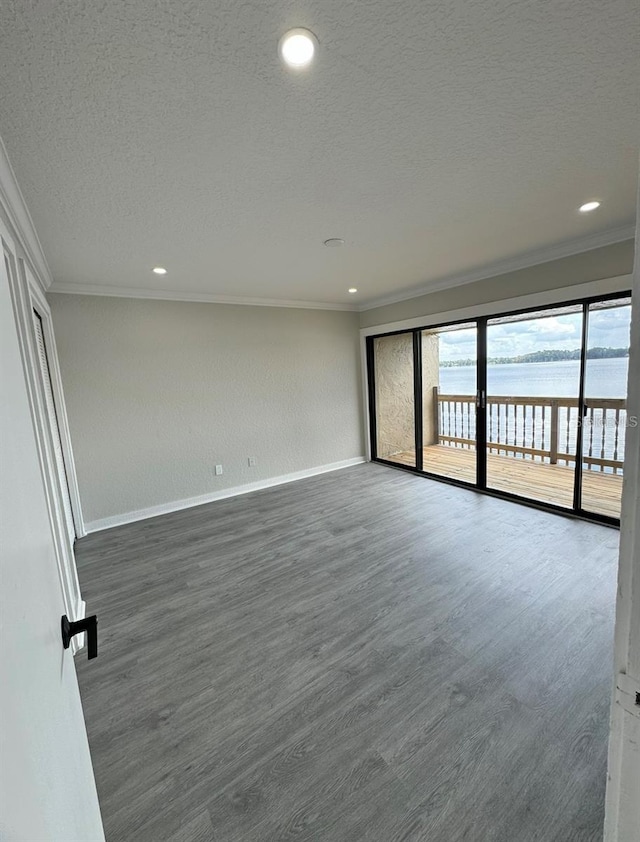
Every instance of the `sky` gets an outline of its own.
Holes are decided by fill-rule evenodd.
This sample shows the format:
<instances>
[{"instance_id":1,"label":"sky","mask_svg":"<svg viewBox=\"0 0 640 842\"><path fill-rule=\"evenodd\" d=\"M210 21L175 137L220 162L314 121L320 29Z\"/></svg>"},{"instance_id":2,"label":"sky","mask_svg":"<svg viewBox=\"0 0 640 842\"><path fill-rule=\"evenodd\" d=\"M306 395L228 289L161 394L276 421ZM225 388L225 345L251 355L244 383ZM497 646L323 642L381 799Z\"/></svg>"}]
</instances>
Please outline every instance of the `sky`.
<instances>
[{"instance_id":1,"label":"sky","mask_svg":"<svg viewBox=\"0 0 640 842\"><path fill-rule=\"evenodd\" d=\"M581 342L582 318L581 313L574 313L487 326L488 357L511 357L546 349L576 350L580 348ZM595 311L590 313L588 347L629 347L630 306ZM440 360L474 359L476 355L476 328L440 332Z\"/></svg>"}]
</instances>

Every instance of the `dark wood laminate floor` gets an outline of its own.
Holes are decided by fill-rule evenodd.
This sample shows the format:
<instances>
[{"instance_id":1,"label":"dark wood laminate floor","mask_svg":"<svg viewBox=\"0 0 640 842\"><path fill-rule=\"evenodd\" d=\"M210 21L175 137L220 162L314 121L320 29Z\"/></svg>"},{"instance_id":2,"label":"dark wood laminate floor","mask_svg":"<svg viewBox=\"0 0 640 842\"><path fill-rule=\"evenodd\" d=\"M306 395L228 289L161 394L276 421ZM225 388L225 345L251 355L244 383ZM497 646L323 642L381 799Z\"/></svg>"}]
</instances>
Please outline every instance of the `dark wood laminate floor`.
<instances>
[{"instance_id":1,"label":"dark wood laminate floor","mask_svg":"<svg viewBox=\"0 0 640 842\"><path fill-rule=\"evenodd\" d=\"M89 610L99 615L100 655L96 661L78 660L79 678L108 842L270 842L274 840L428 842L594 842L602 837L618 532L609 528L564 518L372 464L368 464L92 535L77 543L80 579Z\"/></svg>"}]
</instances>

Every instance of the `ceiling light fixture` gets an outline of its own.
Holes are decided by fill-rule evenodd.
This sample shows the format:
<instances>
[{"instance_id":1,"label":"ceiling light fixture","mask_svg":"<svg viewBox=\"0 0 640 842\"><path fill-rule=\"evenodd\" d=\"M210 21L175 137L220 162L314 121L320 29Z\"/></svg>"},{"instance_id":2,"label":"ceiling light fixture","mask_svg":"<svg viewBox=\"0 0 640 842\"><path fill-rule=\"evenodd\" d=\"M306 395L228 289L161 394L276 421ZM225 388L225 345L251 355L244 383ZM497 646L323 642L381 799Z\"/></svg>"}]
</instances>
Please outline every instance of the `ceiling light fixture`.
<instances>
[{"instance_id":1,"label":"ceiling light fixture","mask_svg":"<svg viewBox=\"0 0 640 842\"><path fill-rule=\"evenodd\" d=\"M592 211L600 207L601 202L593 200L595 201L590 201L585 203L578 208L581 213L587 213Z\"/></svg>"},{"instance_id":2,"label":"ceiling light fixture","mask_svg":"<svg viewBox=\"0 0 640 842\"><path fill-rule=\"evenodd\" d=\"M163 267L157 266L152 269L153 273L157 274L158 275L163 275L167 274L167 270Z\"/></svg>"},{"instance_id":3,"label":"ceiling light fixture","mask_svg":"<svg viewBox=\"0 0 640 842\"><path fill-rule=\"evenodd\" d=\"M348 293L350 294L354 294L358 292L357 288L356 288L353 287L348 289Z\"/></svg>"},{"instance_id":4,"label":"ceiling light fixture","mask_svg":"<svg viewBox=\"0 0 640 842\"><path fill-rule=\"evenodd\" d=\"M278 53L282 61L289 67L295 69L301 69L307 67L312 61L318 46L318 41L315 35L309 30L302 28L295 28L285 33L281 38L278 44Z\"/></svg>"},{"instance_id":5,"label":"ceiling light fixture","mask_svg":"<svg viewBox=\"0 0 640 842\"><path fill-rule=\"evenodd\" d=\"M344 239L338 238L330 238L326 240L323 243L325 247L334 248L344 245Z\"/></svg>"}]
</instances>

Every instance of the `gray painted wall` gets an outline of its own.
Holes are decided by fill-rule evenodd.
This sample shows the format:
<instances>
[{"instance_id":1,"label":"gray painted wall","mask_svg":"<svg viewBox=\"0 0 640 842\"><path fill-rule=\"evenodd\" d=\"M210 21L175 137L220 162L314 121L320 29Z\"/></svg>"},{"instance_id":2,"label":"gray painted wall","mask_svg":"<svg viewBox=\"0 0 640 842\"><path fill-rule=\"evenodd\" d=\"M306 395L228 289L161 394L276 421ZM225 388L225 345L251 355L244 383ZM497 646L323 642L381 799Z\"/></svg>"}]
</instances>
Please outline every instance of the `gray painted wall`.
<instances>
[{"instance_id":1,"label":"gray painted wall","mask_svg":"<svg viewBox=\"0 0 640 842\"><path fill-rule=\"evenodd\" d=\"M363 455L357 313L209 304L52 294L50 299L85 520L90 522ZM223 476L215 476L214 465L223 464ZM248 468L247 457L256 457L256 468Z\"/></svg>"},{"instance_id":2,"label":"gray painted wall","mask_svg":"<svg viewBox=\"0 0 640 842\"><path fill-rule=\"evenodd\" d=\"M463 307L485 304L515 297L632 273L634 254L634 239L618 243L461 286L427 294L400 302L367 310L360 314L360 326L364 328L413 318L451 311Z\"/></svg>"}]
</instances>

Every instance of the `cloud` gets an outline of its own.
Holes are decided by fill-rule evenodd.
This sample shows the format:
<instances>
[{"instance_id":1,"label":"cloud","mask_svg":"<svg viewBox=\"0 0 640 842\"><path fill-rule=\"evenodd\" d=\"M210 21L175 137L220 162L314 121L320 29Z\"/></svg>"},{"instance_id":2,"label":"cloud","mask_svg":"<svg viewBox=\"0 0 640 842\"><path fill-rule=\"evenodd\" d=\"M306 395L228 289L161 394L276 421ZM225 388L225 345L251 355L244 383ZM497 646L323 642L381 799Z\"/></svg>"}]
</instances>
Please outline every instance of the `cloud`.
<instances>
[{"instance_id":1,"label":"cloud","mask_svg":"<svg viewBox=\"0 0 640 842\"><path fill-rule=\"evenodd\" d=\"M578 312L569 314L539 317L522 321L493 324L488 325L488 353L489 357L502 356L516 356L544 349L573 350L580 348L582 335L582 313ZM589 347L629 347L630 306L595 311L590 312ZM459 330L451 330L440 332L440 360L473 359L476 355L476 329L466 327Z\"/></svg>"}]
</instances>

